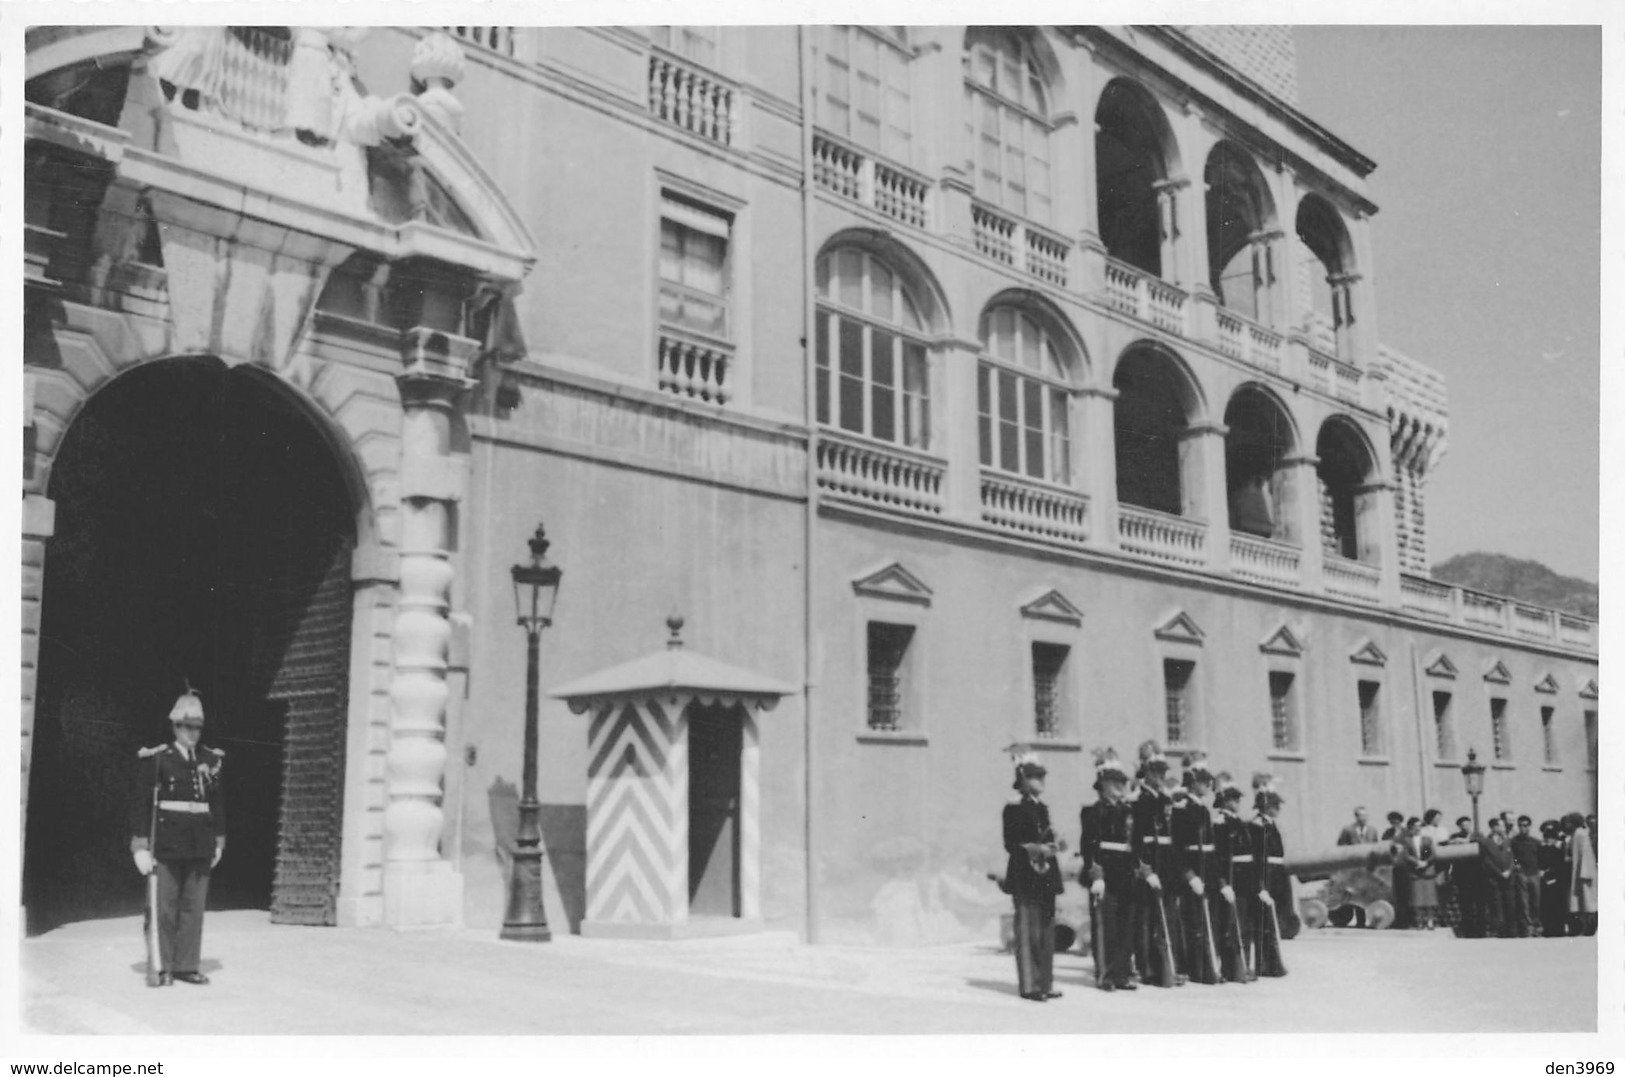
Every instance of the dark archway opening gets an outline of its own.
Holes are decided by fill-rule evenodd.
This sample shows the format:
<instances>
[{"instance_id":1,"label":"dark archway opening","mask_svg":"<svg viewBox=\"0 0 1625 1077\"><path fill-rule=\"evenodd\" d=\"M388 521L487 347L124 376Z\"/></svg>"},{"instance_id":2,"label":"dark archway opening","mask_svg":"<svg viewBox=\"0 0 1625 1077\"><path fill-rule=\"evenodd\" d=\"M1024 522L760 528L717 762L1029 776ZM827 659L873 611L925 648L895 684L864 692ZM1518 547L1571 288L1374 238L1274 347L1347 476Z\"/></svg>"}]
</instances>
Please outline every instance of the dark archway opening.
<instances>
[{"instance_id":1,"label":"dark archway opening","mask_svg":"<svg viewBox=\"0 0 1625 1077\"><path fill-rule=\"evenodd\" d=\"M1351 560L1375 561L1375 553L1367 539L1361 518L1375 515L1369 487L1373 471L1372 459L1361 438L1343 422L1333 420L1323 425L1317 440L1316 451L1319 461L1317 472L1321 496L1321 529L1323 548L1331 554Z\"/></svg>"},{"instance_id":2,"label":"dark archway opening","mask_svg":"<svg viewBox=\"0 0 1625 1077\"><path fill-rule=\"evenodd\" d=\"M1229 431L1225 440L1227 498L1230 530L1266 538L1288 539L1291 529L1286 508L1287 496L1284 462L1295 447L1290 423L1277 402L1257 388L1243 388L1237 392L1227 407L1223 422Z\"/></svg>"},{"instance_id":3,"label":"dark archway opening","mask_svg":"<svg viewBox=\"0 0 1625 1077\"><path fill-rule=\"evenodd\" d=\"M1163 233L1157 186L1168 174L1158 133L1157 107L1143 88L1119 79L1106 86L1096 112L1096 136L1097 205L1101 239L1111 257L1156 276L1161 276Z\"/></svg>"},{"instance_id":4,"label":"dark archway opening","mask_svg":"<svg viewBox=\"0 0 1625 1077\"><path fill-rule=\"evenodd\" d=\"M1113 377L1113 387L1120 393L1114 406L1117 498L1122 503L1180 516L1184 510L1181 445L1188 426L1187 391L1181 374L1169 358L1149 349L1136 349L1122 358Z\"/></svg>"},{"instance_id":5,"label":"dark archway opening","mask_svg":"<svg viewBox=\"0 0 1625 1077\"><path fill-rule=\"evenodd\" d=\"M211 882L210 908L261 908L320 903L328 923L336 894L351 610L349 567L355 511L333 451L301 408L265 374L203 357L157 361L116 379L91 399L73 422L55 459L48 490L56 504L56 534L48 546L25 843L24 895L31 933L74 920L139 913L144 891L129 854L139 748L169 741L169 708L188 679L203 696L207 717L204 743L224 750L229 847Z\"/></svg>"},{"instance_id":6,"label":"dark archway opening","mask_svg":"<svg viewBox=\"0 0 1625 1077\"><path fill-rule=\"evenodd\" d=\"M1270 254L1260 238L1275 222L1264 180L1251 156L1231 142L1220 142L1210 154L1205 169L1209 270L1209 282L1221 305L1256 321L1268 322L1267 293L1273 268L1266 264Z\"/></svg>"}]
</instances>

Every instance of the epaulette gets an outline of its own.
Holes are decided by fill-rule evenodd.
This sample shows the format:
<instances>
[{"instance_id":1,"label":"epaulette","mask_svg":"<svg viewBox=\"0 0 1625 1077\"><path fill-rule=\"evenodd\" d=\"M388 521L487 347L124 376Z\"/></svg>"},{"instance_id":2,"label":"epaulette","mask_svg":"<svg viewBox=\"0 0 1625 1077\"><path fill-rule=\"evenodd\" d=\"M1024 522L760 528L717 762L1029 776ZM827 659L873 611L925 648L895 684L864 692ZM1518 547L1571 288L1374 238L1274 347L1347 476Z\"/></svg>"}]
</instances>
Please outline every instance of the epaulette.
<instances>
[{"instance_id":1,"label":"epaulette","mask_svg":"<svg viewBox=\"0 0 1625 1077\"><path fill-rule=\"evenodd\" d=\"M171 746L166 744L148 748L143 748L138 750L138 758L144 759L152 757L168 750Z\"/></svg>"}]
</instances>

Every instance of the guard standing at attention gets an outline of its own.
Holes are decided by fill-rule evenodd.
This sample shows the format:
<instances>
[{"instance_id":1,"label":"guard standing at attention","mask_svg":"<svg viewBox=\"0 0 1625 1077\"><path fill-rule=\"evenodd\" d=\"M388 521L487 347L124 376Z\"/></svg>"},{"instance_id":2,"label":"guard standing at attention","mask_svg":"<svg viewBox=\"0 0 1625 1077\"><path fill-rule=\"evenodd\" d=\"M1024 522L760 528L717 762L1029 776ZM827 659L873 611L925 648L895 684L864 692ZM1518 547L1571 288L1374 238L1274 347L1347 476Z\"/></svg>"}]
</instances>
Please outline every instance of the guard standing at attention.
<instances>
[{"instance_id":1,"label":"guard standing at attention","mask_svg":"<svg viewBox=\"0 0 1625 1077\"><path fill-rule=\"evenodd\" d=\"M200 745L205 716L199 696L189 688L177 700L170 714L175 742L139 751L141 770L130 813L131 847L137 869L144 875L157 872L157 932L162 971L154 985L167 986L175 980L197 985L207 984L210 979L199 970L202 926L210 872L224 853L226 825L222 779L223 752Z\"/></svg>"},{"instance_id":2,"label":"guard standing at attention","mask_svg":"<svg viewBox=\"0 0 1625 1077\"><path fill-rule=\"evenodd\" d=\"M1167 788L1169 763L1154 741L1146 741L1140 746L1138 776L1142 785L1132 807L1137 855L1148 871L1140 886L1136 940L1140 974L1144 982L1165 987L1179 986L1187 982L1179 906L1173 890L1183 877L1172 835L1173 796Z\"/></svg>"},{"instance_id":3,"label":"guard standing at attention","mask_svg":"<svg viewBox=\"0 0 1625 1077\"><path fill-rule=\"evenodd\" d=\"M1223 978L1230 982L1246 983L1254 980L1243 927L1243 913L1238 894L1247 894L1257 889L1258 875L1255 868L1250 828L1238 811L1245 794L1226 771L1216 775L1213 867L1208 892L1211 919Z\"/></svg>"},{"instance_id":4,"label":"guard standing at attention","mask_svg":"<svg viewBox=\"0 0 1625 1077\"><path fill-rule=\"evenodd\" d=\"M1203 984L1220 983L1219 959L1206 894L1209 887L1218 887L1213 814L1205 801L1214 788L1214 777L1207 766L1205 753L1195 752L1185 757L1182 781L1187 796L1173 807L1171 826L1174 848L1183 871L1176 892L1186 950L1186 971L1191 981Z\"/></svg>"},{"instance_id":5,"label":"guard standing at attention","mask_svg":"<svg viewBox=\"0 0 1625 1077\"><path fill-rule=\"evenodd\" d=\"M1134 990L1134 908L1136 884L1145 873L1135 854L1132 812L1126 800L1129 777L1113 749L1108 748L1095 754L1097 802L1082 808L1080 850L1084 863L1081 879L1090 891L1092 948L1097 986L1105 991Z\"/></svg>"},{"instance_id":6,"label":"guard standing at attention","mask_svg":"<svg viewBox=\"0 0 1625 1077\"><path fill-rule=\"evenodd\" d=\"M1017 755L1014 786L1020 798L1003 807L1003 843L1009 855L1004 883L1014 902L1015 951L1020 995L1025 999L1042 1002L1062 995L1053 989L1054 918L1056 898L1064 888L1055 854L1062 848L1051 825L1048 808L1041 800L1046 770L1031 753Z\"/></svg>"},{"instance_id":7,"label":"guard standing at attention","mask_svg":"<svg viewBox=\"0 0 1625 1077\"><path fill-rule=\"evenodd\" d=\"M1257 888L1255 893L1246 896L1251 906L1254 970L1257 976L1279 977L1287 974L1281 953L1279 896L1283 891L1290 895L1290 884L1286 877L1283 840L1275 822L1283 802L1281 795L1273 789L1273 776L1258 773L1253 780L1256 814L1249 824L1252 835L1252 847L1257 873Z\"/></svg>"}]
</instances>

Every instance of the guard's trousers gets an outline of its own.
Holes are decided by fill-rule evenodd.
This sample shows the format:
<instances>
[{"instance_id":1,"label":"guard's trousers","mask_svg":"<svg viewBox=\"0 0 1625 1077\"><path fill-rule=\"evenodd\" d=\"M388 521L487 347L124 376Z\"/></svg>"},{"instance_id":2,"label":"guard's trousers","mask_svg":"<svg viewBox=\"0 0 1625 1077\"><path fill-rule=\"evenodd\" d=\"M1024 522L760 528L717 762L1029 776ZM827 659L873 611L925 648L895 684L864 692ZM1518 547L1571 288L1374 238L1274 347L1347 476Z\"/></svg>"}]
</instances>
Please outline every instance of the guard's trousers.
<instances>
[{"instance_id":1,"label":"guard's trousers","mask_svg":"<svg viewBox=\"0 0 1625 1077\"><path fill-rule=\"evenodd\" d=\"M1134 903L1130 897L1109 890L1094 904L1095 916L1091 929L1099 935L1093 951L1100 956L1103 966L1095 971L1102 984L1109 983L1118 986L1131 982L1134 974Z\"/></svg>"},{"instance_id":2,"label":"guard's trousers","mask_svg":"<svg viewBox=\"0 0 1625 1077\"><path fill-rule=\"evenodd\" d=\"M1014 944L1020 993L1025 996L1047 993L1053 988L1054 898L1043 899L1014 898Z\"/></svg>"},{"instance_id":3,"label":"guard's trousers","mask_svg":"<svg viewBox=\"0 0 1625 1077\"><path fill-rule=\"evenodd\" d=\"M158 880L158 931L160 955L163 971L185 973L199 971L202 929L210 871L210 859L158 860L154 867Z\"/></svg>"}]
</instances>

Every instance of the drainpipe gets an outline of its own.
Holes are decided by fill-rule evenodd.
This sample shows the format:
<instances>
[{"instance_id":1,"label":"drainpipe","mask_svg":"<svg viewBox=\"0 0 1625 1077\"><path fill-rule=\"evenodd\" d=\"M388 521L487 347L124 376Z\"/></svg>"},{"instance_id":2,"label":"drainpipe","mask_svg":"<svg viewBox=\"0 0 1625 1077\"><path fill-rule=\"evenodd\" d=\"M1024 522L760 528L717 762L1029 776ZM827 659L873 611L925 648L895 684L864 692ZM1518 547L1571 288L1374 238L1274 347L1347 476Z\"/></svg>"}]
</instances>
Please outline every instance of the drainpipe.
<instances>
[{"instance_id":1,"label":"drainpipe","mask_svg":"<svg viewBox=\"0 0 1625 1077\"><path fill-rule=\"evenodd\" d=\"M816 309L815 303L814 196L813 188L812 77L809 28L804 24L797 28L800 83L802 182L803 301L804 417L807 441L805 478L806 490L803 562L804 590L804 664L803 721L805 890L805 937L808 945L819 942L819 913L816 877L816 827L814 815L815 764L814 715L815 711L814 564L818 493L816 475L818 433L815 408L816 379L814 350Z\"/></svg>"},{"instance_id":2,"label":"drainpipe","mask_svg":"<svg viewBox=\"0 0 1625 1077\"><path fill-rule=\"evenodd\" d=\"M1419 770L1421 802L1424 808L1431 805L1429 790L1428 776L1426 715L1419 654L1416 643L1413 639L1409 644L1413 682L1416 721L1417 745L1417 759Z\"/></svg>"}]
</instances>

